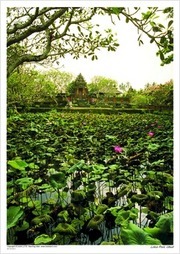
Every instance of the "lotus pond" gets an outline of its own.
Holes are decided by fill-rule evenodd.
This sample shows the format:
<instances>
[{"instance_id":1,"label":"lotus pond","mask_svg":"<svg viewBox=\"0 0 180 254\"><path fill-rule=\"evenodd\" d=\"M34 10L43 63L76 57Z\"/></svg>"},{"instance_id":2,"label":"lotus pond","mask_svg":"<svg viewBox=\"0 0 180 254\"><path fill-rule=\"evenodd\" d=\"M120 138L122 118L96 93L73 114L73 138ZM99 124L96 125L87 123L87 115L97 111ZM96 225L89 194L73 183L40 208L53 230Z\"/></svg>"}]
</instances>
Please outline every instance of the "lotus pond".
<instances>
[{"instance_id":1,"label":"lotus pond","mask_svg":"<svg viewBox=\"0 0 180 254\"><path fill-rule=\"evenodd\" d=\"M52 111L47 113L33 113L14 114L8 117L7 124L7 245L14 245L128 245L173 245L173 116L160 114L127 114L117 115L66 113Z\"/></svg>"}]
</instances>

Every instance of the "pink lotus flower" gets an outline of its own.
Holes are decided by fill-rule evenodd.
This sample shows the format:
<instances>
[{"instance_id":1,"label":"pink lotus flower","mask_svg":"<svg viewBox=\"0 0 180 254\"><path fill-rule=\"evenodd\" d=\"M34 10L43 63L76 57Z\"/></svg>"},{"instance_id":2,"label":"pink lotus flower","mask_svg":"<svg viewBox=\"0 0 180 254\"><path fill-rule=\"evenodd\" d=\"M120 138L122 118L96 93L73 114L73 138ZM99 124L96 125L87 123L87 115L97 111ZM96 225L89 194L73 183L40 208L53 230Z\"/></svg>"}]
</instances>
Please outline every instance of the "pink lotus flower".
<instances>
[{"instance_id":1,"label":"pink lotus flower","mask_svg":"<svg viewBox=\"0 0 180 254\"><path fill-rule=\"evenodd\" d=\"M123 150L123 148L119 146L114 146L114 151L117 153L121 153Z\"/></svg>"},{"instance_id":2,"label":"pink lotus flower","mask_svg":"<svg viewBox=\"0 0 180 254\"><path fill-rule=\"evenodd\" d=\"M153 137L154 136L154 132L148 132L148 136Z\"/></svg>"}]
</instances>

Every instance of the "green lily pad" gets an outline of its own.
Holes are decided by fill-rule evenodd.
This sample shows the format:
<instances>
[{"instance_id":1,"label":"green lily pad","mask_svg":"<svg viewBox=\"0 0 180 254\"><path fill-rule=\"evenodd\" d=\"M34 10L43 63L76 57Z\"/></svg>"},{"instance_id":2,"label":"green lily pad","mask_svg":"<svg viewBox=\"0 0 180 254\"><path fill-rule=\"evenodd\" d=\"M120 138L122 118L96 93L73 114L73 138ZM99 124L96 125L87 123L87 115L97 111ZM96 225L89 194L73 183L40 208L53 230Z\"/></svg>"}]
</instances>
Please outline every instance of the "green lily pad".
<instances>
[{"instance_id":1,"label":"green lily pad","mask_svg":"<svg viewBox=\"0 0 180 254\"><path fill-rule=\"evenodd\" d=\"M67 235L75 235L77 233L76 230L73 225L66 223L59 223L56 228L53 229L53 232L62 234Z\"/></svg>"},{"instance_id":2,"label":"green lily pad","mask_svg":"<svg viewBox=\"0 0 180 254\"><path fill-rule=\"evenodd\" d=\"M162 198L163 197L163 193L160 191L151 191L146 194L152 199L158 200Z\"/></svg>"},{"instance_id":3,"label":"green lily pad","mask_svg":"<svg viewBox=\"0 0 180 254\"><path fill-rule=\"evenodd\" d=\"M68 211L64 210L65 211L62 211L58 213L58 217L64 220L64 222L67 222L68 221L68 217L69 217Z\"/></svg>"},{"instance_id":4,"label":"green lily pad","mask_svg":"<svg viewBox=\"0 0 180 254\"><path fill-rule=\"evenodd\" d=\"M67 182L66 181L66 177L64 173L60 172L59 173L53 174L49 177L50 183L52 187L56 189L60 189L64 187L65 187Z\"/></svg>"},{"instance_id":5,"label":"green lily pad","mask_svg":"<svg viewBox=\"0 0 180 254\"><path fill-rule=\"evenodd\" d=\"M15 181L17 182L14 182L18 185L20 185L23 190L27 189L28 187L32 185L34 180L32 179L34 178L23 177L25 178L21 178Z\"/></svg>"},{"instance_id":6,"label":"green lily pad","mask_svg":"<svg viewBox=\"0 0 180 254\"><path fill-rule=\"evenodd\" d=\"M99 225L100 225L104 218L104 216L100 214L99 215L95 215L89 222L87 226L87 228L96 229L97 229Z\"/></svg>"},{"instance_id":7,"label":"green lily pad","mask_svg":"<svg viewBox=\"0 0 180 254\"><path fill-rule=\"evenodd\" d=\"M52 217L47 214L43 214L43 215L38 216L33 219L32 219L31 223L37 225L42 224L40 223L45 223L52 222L53 219L51 218Z\"/></svg>"},{"instance_id":8,"label":"green lily pad","mask_svg":"<svg viewBox=\"0 0 180 254\"><path fill-rule=\"evenodd\" d=\"M172 212L165 214L161 215L158 221L155 225L155 226L159 228L164 232L168 232L173 233L173 212Z\"/></svg>"},{"instance_id":9,"label":"green lily pad","mask_svg":"<svg viewBox=\"0 0 180 254\"><path fill-rule=\"evenodd\" d=\"M20 170L24 170L28 165L26 162L20 159L18 159L14 160L8 161L8 166L9 164L12 168Z\"/></svg>"},{"instance_id":10,"label":"green lily pad","mask_svg":"<svg viewBox=\"0 0 180 254\"><path fill-rule=\"evenodd\" d=\"M29 223L27 221L23 221L23 224L21 226L17 226L16 229L16 231L23 231L29 228Z\"/></svg>"},{"instance_id":11,"label":"green lily pad","mask_svg":"<svg viewBox=\"0 0 180 254\"><path fill-rule=\"evenodd\" d=\"M148 145L147 149L152 152L154 152L158 150L160 146L161 145L151 143L151 144Z\"/></svg>"},{"instance_id":12,"label":"green lily pad","mask_svg":"<svg viewBox=\"0 0 180 254\"><path fill-rule=\"evenodd\" d=\"M148 196L144 194L134 194L133 196L132 194L131 201L133 202L137 202L138 204L142 204L142 202L148 199Z\"/></svg>"},{"instance_id":13,"label":"green lily pad","mask_svg":"<svg viewBox=\"0 0 180 254\"><path fill-rule=\"evenodd\" d=\"M50 243L54 240L55 240L56 236L55 233L51 238L49 235L43 234L38 236L37 236L34 241L34 244L37 245L49 244Z\"/></svg>"},{"instance_id":14,"label":"green lily pad","mask_svg":"<svg viewBox=\"0 0 180 254\"><path fill-rule=\"evenodd\" d=\"M125 246L126 245L161 245L161 241L159 239L153 238L147 233L142 229L137 226L137 225L130 223L129 224L127 228L122 228L121 233L121 235L120 235Z\"/></svg>"},{"instance_id":15,"label":"green lily pad","mask_svg":"<svg viewBox=\"0 0 180 254\"><path fill-rule=\"evenodd\" d=\"M99 205L98 206L96 212L97 214L101 214L105 212L108 208L109 207L105 204L101 204Z\"/></svg>"},{"instance_id":16,"label":"green lily pad","mask_svg":"<svg viewBox=\"0 0 180 254\"><path fill-rule=\"evenodd\" d=\"M18 222L24 213L22 209L20 207L16 206L10 206L7 211L7 227L8 229L13 227L17 225Z\"/></svg>"}]
</instances>

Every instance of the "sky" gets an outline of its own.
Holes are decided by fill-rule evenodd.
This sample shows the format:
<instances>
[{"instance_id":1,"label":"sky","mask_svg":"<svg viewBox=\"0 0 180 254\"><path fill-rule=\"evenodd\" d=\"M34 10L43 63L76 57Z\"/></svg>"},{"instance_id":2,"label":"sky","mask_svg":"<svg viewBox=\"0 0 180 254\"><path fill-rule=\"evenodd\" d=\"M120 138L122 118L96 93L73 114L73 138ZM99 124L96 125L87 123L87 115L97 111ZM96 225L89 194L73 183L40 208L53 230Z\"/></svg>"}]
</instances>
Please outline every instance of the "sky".
<instances>
[{"instance_id":1,"label":"sky","mask_svg":"<svg viewBox=\"0 0 180 254\"><path fill-rule=\"evenodd\" d=\"M101 27L106 29L108 27L112 28L113 32L117 33L117 38L120 45L116 51L117 52L110 52L104 49L99 50L97 55L99 59L92 61L89 57L89 59L82 57L77 60L73 59L73 57L69 55L65 57L65 60L60 58L61 71L65 71L70 72L76 76L81 73L87 82L89 83L94 76L102 76L110 78L116 80L118 84L125 83L129 82L133 88L138 89L142 88L148 83L152 84L154 82L158 83L158 84L166 82L173 78L173 63L163 66L160 65L161 61L156 55L158 49L156 45L150 43L150 39L145 35L142 36L144 44L139 46L137 39L139 35L138 36L137 30L132 24L128 23L128 24L123 20L117 22L114 26L107 17L99 17L93 22L97 22Z\"/></svg>"}]
</instances>

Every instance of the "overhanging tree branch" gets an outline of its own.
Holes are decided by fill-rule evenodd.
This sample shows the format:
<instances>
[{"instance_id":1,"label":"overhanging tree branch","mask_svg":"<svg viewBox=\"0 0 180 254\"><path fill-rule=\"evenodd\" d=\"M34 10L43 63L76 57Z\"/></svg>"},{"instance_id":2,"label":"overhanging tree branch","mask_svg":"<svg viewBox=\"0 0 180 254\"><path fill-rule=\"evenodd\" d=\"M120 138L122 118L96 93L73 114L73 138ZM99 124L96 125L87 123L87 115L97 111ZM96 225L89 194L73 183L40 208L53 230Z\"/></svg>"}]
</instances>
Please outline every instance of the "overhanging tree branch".
<instances>
[{"instance_id":1,"label":"overhanging tree branch","mask_svg":"<svg viewBox=\"0 0 180 254\"><path fill-rule=\"evenodd\" d=\"M41 25L36 25L38 26L33 25L29 27L29 29L22 33L23 34L18 35L15 37L8 40L7 41L7 46L11 46L12 44L17 43L28 37L32 34L36 32L40 32L46 30L55 20L63 15L68 9L69 8L64 8L59 11L55 12L52 16L45 24Z\"/></svg>"},{"instance_id":2,"label":"overhanging tree branch","mask_svg":"<svg viewBox=\"0 0 180 254\"><path fill-rule=\"evenodd\" d=\"M45 8L18 8L8 8L7 15L7 50L8 76L20 65L26 62L36 62L48 60L53 62L59 58L64 57L67 53L71 54L77 60L80 56L89 57L93 60L97 59L96 50L100 48L105 48L109 51L115 51L119 45L117 42L111 29L105 29L105 35L91 21L94 15L106 15L112 17L112 15L116 16L120 20L120 16L124 16L127 23L130 21L138 30L146 34L150 39L150 43L155 42L159 48L158 54L163 63L168 64L173 60L173 54L171 54L173 47L173 12L171 7L160 11L166 15L169 20L168 24L166 28L161 24L153 20L153 16L160 10L156 8L148 8L147 12L141 13L142 17L139 16L140 8L136 7L132 12L124 7L101 8L69 7L65 7L61 8L57 7ZM138 39L139 43L143 43L140 33Z\"/></svg>"}]
</instances>

